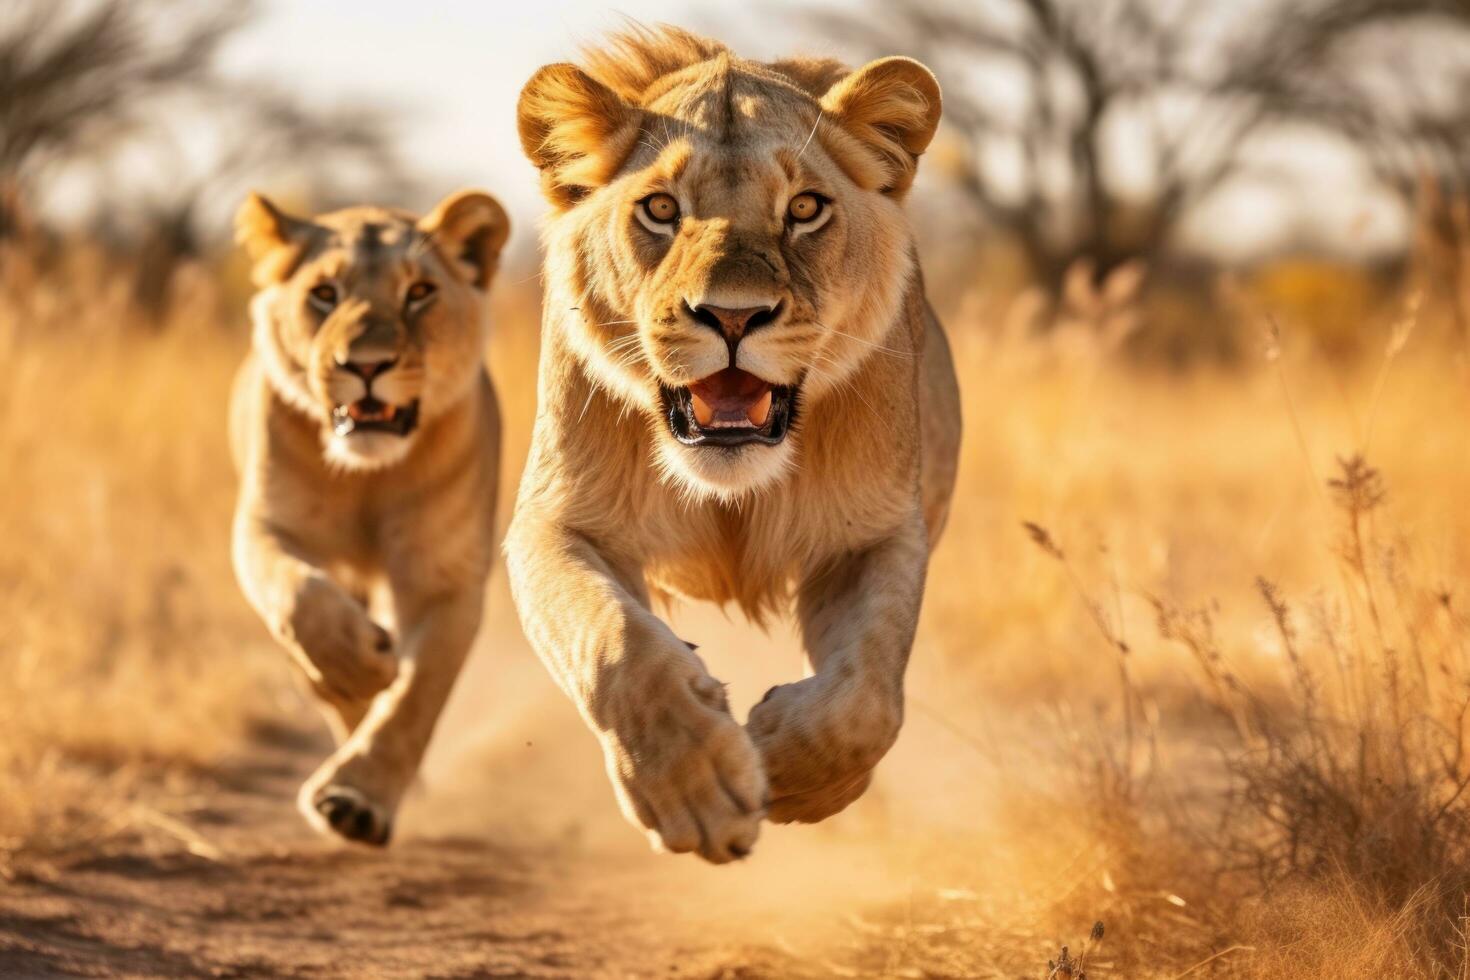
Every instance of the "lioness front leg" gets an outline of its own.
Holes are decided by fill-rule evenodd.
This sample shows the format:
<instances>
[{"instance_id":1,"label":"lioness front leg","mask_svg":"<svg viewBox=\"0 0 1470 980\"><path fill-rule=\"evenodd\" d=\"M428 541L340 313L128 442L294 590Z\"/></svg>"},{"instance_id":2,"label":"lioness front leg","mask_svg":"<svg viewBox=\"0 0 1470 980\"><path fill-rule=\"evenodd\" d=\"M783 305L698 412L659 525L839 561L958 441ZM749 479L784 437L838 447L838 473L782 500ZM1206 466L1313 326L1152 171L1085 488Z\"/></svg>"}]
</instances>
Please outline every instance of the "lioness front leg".
<instances>
[{"instance_id":1,"label":"lioness front leg","mask_svg":"<svg viewBox=\"0 0 1470 980\"><path fill-rule=\"evenodd\" d=\"M747 727L762 755L771 788L770 819L776 822L815 822L839 812L865 792L874 768L896 740L903 719L903 677L917 622L927 561L927 546L922 525L918 520L897 534L814 573L801 585L797 611L814 676L771 689L750 713Z\"/></svg>"},{"instance_id":2,"label":"lioness front leg","mask_svg":"<svg viewBox=\"0 0 1470 980\"><path fill-rule=\"evenodd\" d=\"M482 604L481 588L467 588L444 597L399 609L405 621L401 639L402 660L396 682L373 702L367 714L345 743L306 781L298 797L299 808L314 827L360 842L384 846L389 840L397 807L417 772L435 726L478 630Z\"/></svg>"},{"instance_id":3,"label":"lioness front leg","mask_svg":"<svg viewBox=\"0 0 1470 980\"><path fill-rule=\"evenodd\" d=\"M519 514L507 543L512 588L528 639L602 743L607 769L625 818L645 831L656 848L674 852L697 852L709 862L723 863L746 856L754 844L764 812L766 784L759 757L745 730L730 715L723 685L709 675L691 649L650 611L638 571L614 566L587 538L552 521Z\"/></svg>"},{"instance_id":4,"label":"lioness front leg","mask_svg":"<svg viewBox=\"0 0 1470 980\"><path fill-rule=\"evenodd\" d=\"M391 684L398 670L390 634L371 619L363 606L322 569L306 559L291 539L279 530L250 516L247 509L236 520L233 548L237 576L250 603L295 661L315 693L329 706L338 719L334 729L339 744L360 721L373 697Z\"/></svg>"}]
</instances>

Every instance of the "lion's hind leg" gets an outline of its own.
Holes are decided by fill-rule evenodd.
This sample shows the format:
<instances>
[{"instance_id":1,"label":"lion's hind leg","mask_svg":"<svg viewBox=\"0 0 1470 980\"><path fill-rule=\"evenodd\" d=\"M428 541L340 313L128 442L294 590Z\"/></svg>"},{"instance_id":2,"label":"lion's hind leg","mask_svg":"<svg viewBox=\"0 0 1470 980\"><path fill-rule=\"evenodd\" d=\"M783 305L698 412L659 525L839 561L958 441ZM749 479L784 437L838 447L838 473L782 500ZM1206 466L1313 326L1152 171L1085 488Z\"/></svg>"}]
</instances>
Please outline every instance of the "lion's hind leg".
<instances>
[{"instance_id":1,"label":"lion's hind leg","mask_svg":"<svg viewBox=\"0 0 1470 980\"><path fill-rule=\"evenodd\" d=\"M398 805L413 781L434 728L476 634L481 616L482 589L469 587L405 616L400 646L403 657L395 684L372 701L366 715L335 753L307 780L298 796L298 807L314 827L354 841L381 846L389 842Z\"/></svg>"}]
</instances>

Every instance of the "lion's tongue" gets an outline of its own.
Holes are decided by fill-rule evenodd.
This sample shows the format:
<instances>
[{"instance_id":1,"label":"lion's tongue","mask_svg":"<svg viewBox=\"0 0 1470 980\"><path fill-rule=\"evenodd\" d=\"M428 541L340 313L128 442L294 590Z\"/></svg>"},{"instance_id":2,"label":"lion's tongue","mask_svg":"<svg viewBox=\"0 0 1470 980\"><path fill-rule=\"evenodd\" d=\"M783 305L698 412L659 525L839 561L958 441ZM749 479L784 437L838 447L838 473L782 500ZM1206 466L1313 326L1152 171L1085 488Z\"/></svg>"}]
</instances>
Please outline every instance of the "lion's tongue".
<instances>
[{"instance_id":1,"label":"lion's tongue","mask_svg":"<svg viewBox=\"0 0 1470 980\"><path fill-rule=\"evenodd\" d=\"M763 426L768 419L771 403L771 386L760 378L736 368L728 368L690 385L691 399L696 422L702 427L743 426L748 425Z\"/></svg>"},{"instance_id":2,"label":"lion's tongue","mask_svg":"<svg viewBox=\"0 0 1470 980\"><path fill-rule=\"evenodd\" d=\"M348 415L355 421L391 421L396 414L396 406L382 403L373 398L369 397L350 404L347 408Z\"/></svg>"}]
</instances>

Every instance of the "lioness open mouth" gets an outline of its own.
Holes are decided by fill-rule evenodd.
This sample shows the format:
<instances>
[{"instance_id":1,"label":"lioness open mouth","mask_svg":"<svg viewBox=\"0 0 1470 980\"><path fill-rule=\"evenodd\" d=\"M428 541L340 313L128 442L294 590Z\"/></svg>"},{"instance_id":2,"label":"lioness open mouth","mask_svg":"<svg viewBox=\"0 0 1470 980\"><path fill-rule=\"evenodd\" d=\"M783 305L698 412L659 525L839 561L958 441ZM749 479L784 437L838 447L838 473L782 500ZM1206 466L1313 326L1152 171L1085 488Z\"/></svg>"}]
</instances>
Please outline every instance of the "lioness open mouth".
<instances>
[{"instance_id":1,"label":"lioness open mouth","mask_svg":"<svg viewBox=\"0 0 1470 980\"><path fill-rule=\"evenodd\" d=\"M384 403L370 395L346 405L340 405L333 409L332 418L333 431L339 437L361 432L383 432L403 437L409 435L417 426L420 402L416 399L404 407Z\"/></svg>"},{"instance_id":2,"label":"lioness open mouth","mask_svg":"<svg viewBox=\"0 0 1470 980\"><path fill-rule=\"evenodd\" d=\"M782 441L789 430L794 411L796 390L794 386L773 385L745 371L731 367L679 389L660 386L665 415L674 438L684 445L730 447L754 443L774 445Z\"/></svg>"}]
</instances>

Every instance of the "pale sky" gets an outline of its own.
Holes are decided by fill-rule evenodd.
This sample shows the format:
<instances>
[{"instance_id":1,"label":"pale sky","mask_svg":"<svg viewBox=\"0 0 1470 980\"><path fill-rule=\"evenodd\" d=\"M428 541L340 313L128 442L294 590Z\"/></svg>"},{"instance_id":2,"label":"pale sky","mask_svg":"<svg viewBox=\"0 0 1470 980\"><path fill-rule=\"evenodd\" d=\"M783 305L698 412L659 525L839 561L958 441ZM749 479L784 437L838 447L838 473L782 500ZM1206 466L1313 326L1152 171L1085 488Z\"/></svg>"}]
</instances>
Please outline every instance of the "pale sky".
<instances>
[{"instance_id":1,"label":"pale sky","mask_svg":"<svg viewBox=\"0 0 1470 980\"><path fill-rule=\"evenodd\" d=\"M501 3L443 0L268 0L261 17L228 46L224 60L228 71L286 82L325 102L368 102L398 110L404 154L437 195L468 184L484 187L505 201L523 234L532 230L542 209L533 169L521 154L515 128L515 102L521 86L538 67L552 61L575 60L580 44L597 40L631 18L646 22L668 21L720 36L743 54L763 58L797 51L851 57L848 53L798 29L774 32L746 25L782 22L778 3L701 0L626 0L615 8L585 0ZM1394 202L1368 193L1353 161L1318 140L1298 139L1270 149L1273 176L1266 183L1244 184L1200 210L1185 236L1227 256L1245 256L1291 243L1303 235L1351 251L1372 251L1390 246L1404 233L1403 214ZM838 6L858 6L863 0L828 0Z\"/></svg>"},{"instance_id":2,"label":"pale sky","mask_svg":"<svg viewBox=\"0 0 1470 980\"><path fill-rule=\"evenodd\" d=\"M667 21L720 33L747 53L766 55L738 38L741 6L707 0L632 0L614 7L585 0L494 2L459 0L270 0L260 18L226 49L225 64L230 71L287 80L331 100L364 100L397 108L404 123L402 146L410 162L449 190L461 184L479 184L499 196L517 217L529 220L540 212L535 172L520 150L515 127L515 101L524 82L544 63L576 59L580 44L595 41L632 19L651 23Z\"/></svg>"}]
</instances>

